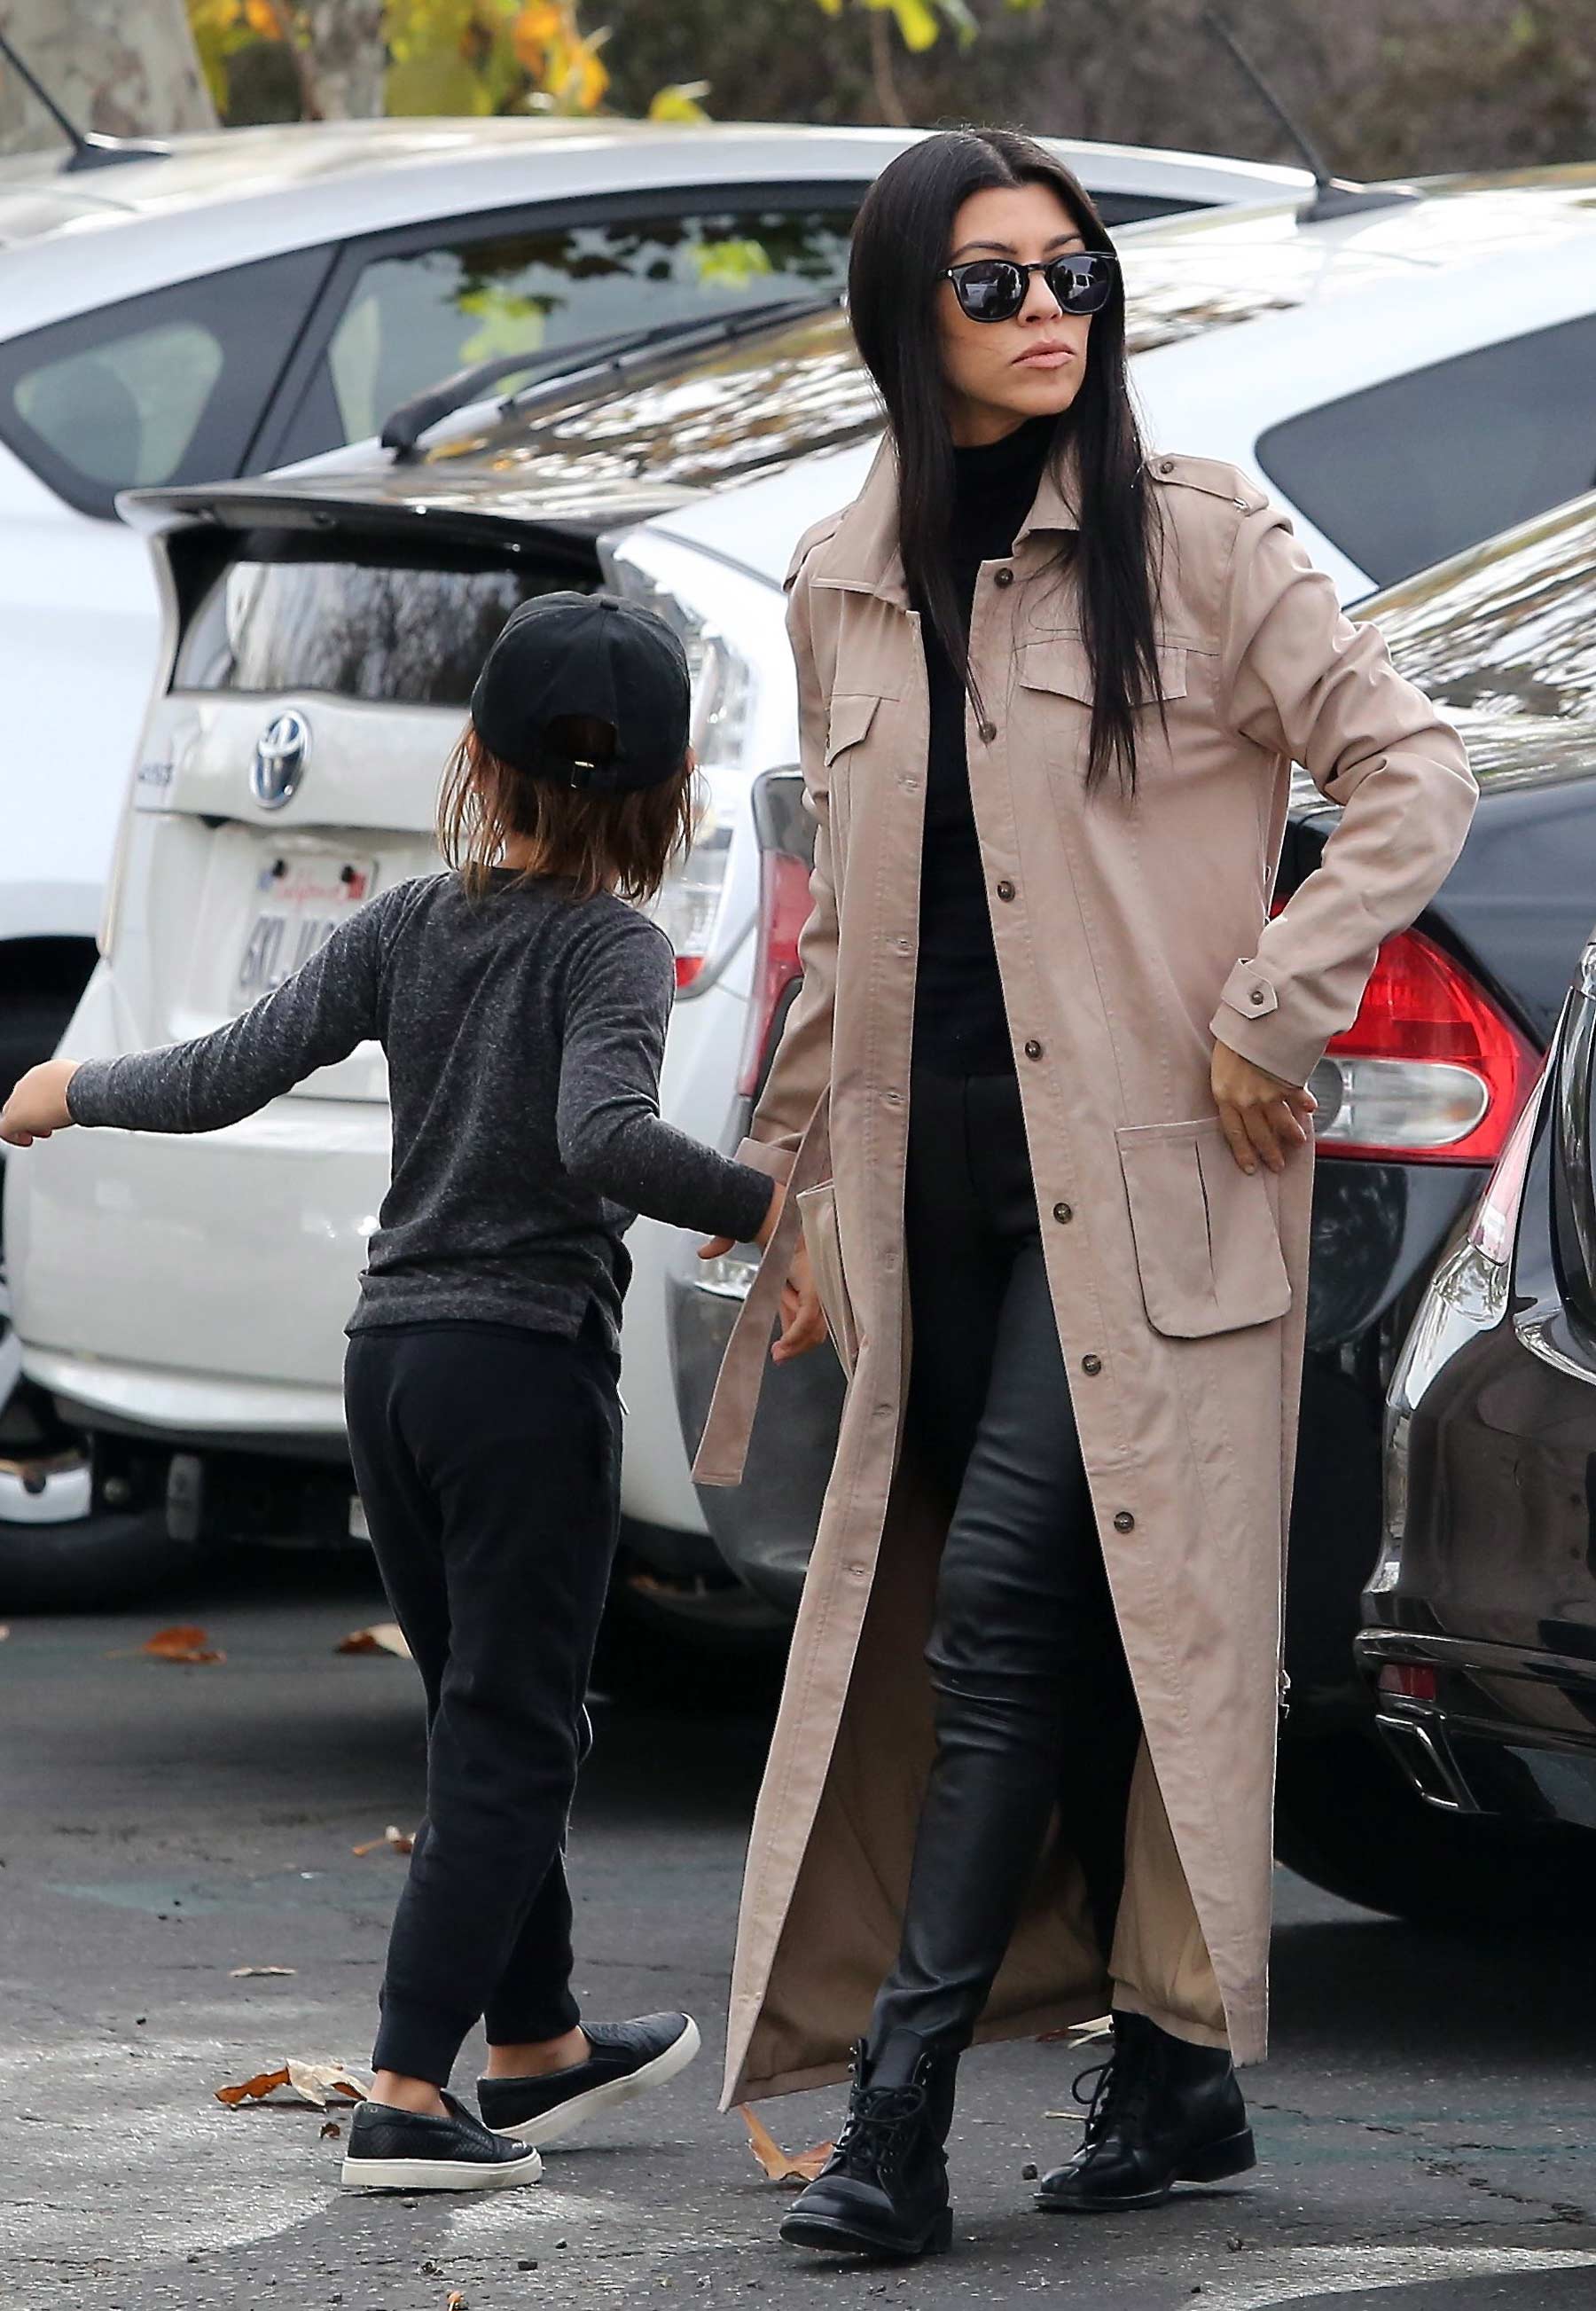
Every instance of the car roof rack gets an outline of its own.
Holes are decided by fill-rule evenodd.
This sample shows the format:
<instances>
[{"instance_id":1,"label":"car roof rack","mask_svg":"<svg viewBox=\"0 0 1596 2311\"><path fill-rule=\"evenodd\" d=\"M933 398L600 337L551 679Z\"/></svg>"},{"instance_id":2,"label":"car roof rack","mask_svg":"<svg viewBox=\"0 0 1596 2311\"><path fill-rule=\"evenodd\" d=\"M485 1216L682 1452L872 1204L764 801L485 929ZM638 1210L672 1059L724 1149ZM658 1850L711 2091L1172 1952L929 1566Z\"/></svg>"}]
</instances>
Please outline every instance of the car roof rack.
<instances>
[{"instance_id":1,"label":"car roof rack","mask_svg":"<svg viewBox=\"0 0 1596 2311\"><path fill-rule=\"evenodd\" d=\"M504 377L528 373L527 384L505 398L501 407L508 410L537 388L564 384L589 371L623 370L635 357L668 346L687 350L696 344L728 343L744 335L784 325L833 308L838 301L835 295L767 301L738 312L683 318L639 330L618 332L566 345L550 353L500 356L463 369L401 403L384 422L379 437L381 446L393 451L397 464L414 457L420 438L433 424L479 398Z\"/></svg>"},{"instance_id":2,"label":"car roof rack","mask_svg":"<svg viewBox=\"0 0 1596 2311\"><path fill-rule=\"evenodd\" d=\"M0 54L61 131L72 148L65 172L73 173L136 160L170 157L171 145L159 140L114 137L80 129L46 89L7 38L0 32Z\"/></svg>"},{"instance_id":3,"label":"car roof rack","mask_svg":"<svg viewBox=\"0 0 1596 2311\"><path fill-rule=\"evenodd\" d=\"M1297 210L1297 222L1309 224L1355 213L1402 205L1424 197L1416 186L1368 185L1332 176L1321 153L1302 125L1288 109L1239 42L1230 26L1214 7L1204 9L1200 23L1225 50L1292 142L1314 178L1314 195Z\"/></svg>"}]
</instances>

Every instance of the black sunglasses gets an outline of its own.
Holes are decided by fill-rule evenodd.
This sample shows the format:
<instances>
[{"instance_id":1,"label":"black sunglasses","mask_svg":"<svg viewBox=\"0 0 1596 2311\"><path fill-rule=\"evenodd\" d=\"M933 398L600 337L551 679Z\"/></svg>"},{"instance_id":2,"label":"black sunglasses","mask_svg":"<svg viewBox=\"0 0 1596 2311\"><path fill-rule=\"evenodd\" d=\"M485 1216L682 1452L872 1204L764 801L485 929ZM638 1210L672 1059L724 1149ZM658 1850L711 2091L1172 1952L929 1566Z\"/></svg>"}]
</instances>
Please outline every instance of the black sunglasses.
<instances>
[{"instance_id":1,"label":"black sunglasses","mask_svg":"<svg viewBox=\"0 0 1596 2311\"><path fill-rule=\"evenodd\" d=\"M970 260L946 268L942 276L952 283L961 310L967 318L976 322L999 322L1014 318L1025 305L1032 274L1041 273L1061 311L1079 316L1101 310L1111 294L1117 258L1112 253L1093 250L1069 253L1032 264L992 257Z\"/></svg>"}]
</instances>

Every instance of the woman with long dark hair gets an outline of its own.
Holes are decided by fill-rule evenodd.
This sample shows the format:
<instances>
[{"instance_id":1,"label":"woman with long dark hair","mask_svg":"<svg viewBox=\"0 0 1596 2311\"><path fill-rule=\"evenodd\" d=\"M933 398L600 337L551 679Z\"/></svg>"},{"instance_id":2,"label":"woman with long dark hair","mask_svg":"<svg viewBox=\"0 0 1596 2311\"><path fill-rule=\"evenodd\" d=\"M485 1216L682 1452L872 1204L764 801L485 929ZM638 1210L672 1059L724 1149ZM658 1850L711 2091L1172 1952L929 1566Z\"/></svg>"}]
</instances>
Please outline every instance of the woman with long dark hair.
<instances>
[{"instance_id":1,"label":"woman with long dark hair","mask_svg":"<svg viewBox=\"0 0 1596 2311\"><path fill-rule=\"evenodd\" d=\"M833 2156L781 2225L795 2243L909 2256L946 2246L951 2230L945 2152L958 2059L969 2043L1113 2014L1080 2150L1040 2185L1049 2209L1126 2209L1252 2167L1253 2145L1234 2065L1263 2054L1282 1574L1302 1347L1312 1162L1310 1075L1330 1035L1352 1023L1380 941L1419 911L1463 840L1475 789L1457 737L1393 670L1376 632L1351 625L1261 491L1232 467L1144 451L1128 394L1121 266L1087 195L1055 158L1017 134L934 135L894 161L862 207L850 274L851 325L885 406L889 433L859 500L800 541L789 583L815 857L803 980L742 1155L787 1182L788 1203L733 1342L699 1459L704 1482L737 1482L771 1326L782 1363L831 1335L851 1378L750 1853L730 2016L728 2098L798 2089L836 2076L854 2039L850 2105ZM1293 759L1344 809L1320 868L1269 918Z\"/></svg>"}]
</instances>

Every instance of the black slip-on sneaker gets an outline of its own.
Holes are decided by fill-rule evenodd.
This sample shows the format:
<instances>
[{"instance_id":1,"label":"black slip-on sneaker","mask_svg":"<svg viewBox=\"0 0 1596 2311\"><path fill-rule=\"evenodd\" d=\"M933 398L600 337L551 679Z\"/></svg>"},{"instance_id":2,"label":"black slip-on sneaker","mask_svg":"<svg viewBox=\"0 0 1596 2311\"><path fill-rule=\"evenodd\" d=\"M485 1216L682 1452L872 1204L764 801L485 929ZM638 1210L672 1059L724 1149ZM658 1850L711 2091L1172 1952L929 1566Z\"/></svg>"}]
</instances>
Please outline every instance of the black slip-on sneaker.
<instances>
[{"instance_id":1,"label":"black slip-on sneaker","mask_svg":"<svg viewBox=\"0 0 1596 2311\"><path fill-rule=\"evenodd\" d=\"M693 2019L677 2011L610 2024L582 2024L593 2051L589 2061L545 2076L479 2080L478 2098L484 2119L495 2132L530 2144L546 2143L565 2136L594 2116L632 2099L675 2077L689 2064L700 2050L701 2036Z\"/></svg>"},{"instance_id":2,"label":"black slip-on sneaker","mask_svg":"<svg viewBox=\"0 0 1596 2311\"><path fill-rule=\"evenodd\" d=\"M488 2129L453 2096L444 2093L447 2118L366 2101L353 2114L340 2178L343 2188L402 2192L462 2191L512 2187L536 2182L543 2167L536 2150L507 2141Z\"/></svg>"}]
</instances>

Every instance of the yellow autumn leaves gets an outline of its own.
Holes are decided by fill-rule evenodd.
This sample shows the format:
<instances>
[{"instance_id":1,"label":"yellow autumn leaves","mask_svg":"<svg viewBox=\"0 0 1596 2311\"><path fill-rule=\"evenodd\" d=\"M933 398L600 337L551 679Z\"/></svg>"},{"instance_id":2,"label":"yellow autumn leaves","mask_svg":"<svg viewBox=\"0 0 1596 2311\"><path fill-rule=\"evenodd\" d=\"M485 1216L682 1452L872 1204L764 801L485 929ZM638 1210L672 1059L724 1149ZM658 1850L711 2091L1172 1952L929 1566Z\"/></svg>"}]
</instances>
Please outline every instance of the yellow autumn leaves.
<instances>
[{"instance_id":1,"label":"yellow autumn leaves","mask_svg":"<svg viewBox=\"0 0 1596 2311\"><path fill-rule=\"evenodd\" d=\"M599 110L610 85L601 54L608 29L582 30L576 0L385 0L381 34L386 53L385 108L390 114L484 115L512 109L583 116ZM292 41L314 71L314 23L297 0L189 0L190 21L203 66L220 109L226 110L228 59L252 41ZM695 82L661 89L649 109L654 118L688 120L705 118L699 101L708 84Z\"/></svg>"}]
</instances>

